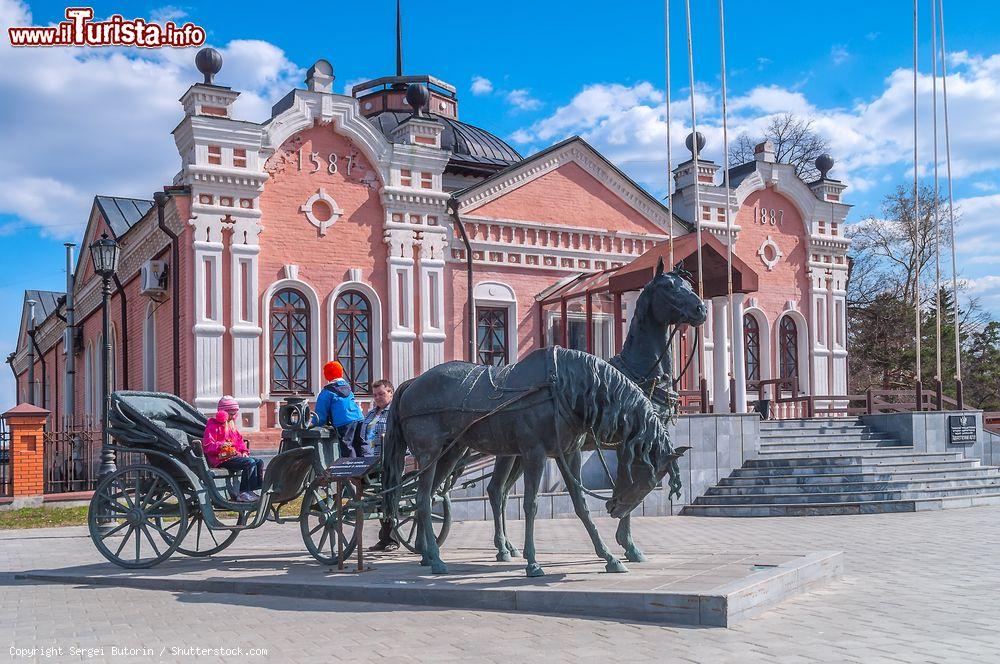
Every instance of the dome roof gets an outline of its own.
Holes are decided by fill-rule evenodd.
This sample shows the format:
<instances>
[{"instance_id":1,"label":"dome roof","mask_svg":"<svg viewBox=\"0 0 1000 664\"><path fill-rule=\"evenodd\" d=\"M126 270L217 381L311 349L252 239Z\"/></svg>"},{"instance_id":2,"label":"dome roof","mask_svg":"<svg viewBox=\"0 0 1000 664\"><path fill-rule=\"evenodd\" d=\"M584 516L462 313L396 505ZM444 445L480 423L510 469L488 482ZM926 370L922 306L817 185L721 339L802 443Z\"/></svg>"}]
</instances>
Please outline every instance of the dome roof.
<instances>
[{"instance_id":1,"label":"dome roof","mask_svg":"<svg viewBox=\"0 0 1000 664\"><path fill-rule=\"evenodd\" d=\"M446 171L478 175L491 174L524 159L518 152L504 141L486 130L451 118L430 113L430 117L444 125L441 140L443 149L453 151ZM411 113L398 111L384 111L368 118L388 138L393 130L401 123L411 116Z\"/></svg>"}]
</instances>

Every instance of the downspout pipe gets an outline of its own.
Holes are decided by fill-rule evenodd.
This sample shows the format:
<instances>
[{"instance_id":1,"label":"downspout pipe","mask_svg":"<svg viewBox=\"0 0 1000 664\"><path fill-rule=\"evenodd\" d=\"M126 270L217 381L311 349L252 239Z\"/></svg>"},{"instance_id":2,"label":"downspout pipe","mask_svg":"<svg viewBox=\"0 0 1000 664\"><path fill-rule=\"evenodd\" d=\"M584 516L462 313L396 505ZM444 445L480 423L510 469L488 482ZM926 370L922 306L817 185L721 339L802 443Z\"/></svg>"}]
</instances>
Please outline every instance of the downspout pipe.
<instances>
[{"instance_id":1,"label":"downspout pipe","mask_svg":"<svg viewBox=\"0 0 1000 664\"><path fill-rule=\"evenodd\" d=\"M459 202L453 193L448 201L448 211L460 233L465 248L467 276L467 309L466 313L468 330L467 331L468 340L467 359L470 363L477 363L476 325L474 295L474 272L472 247L465 228L459 214Z\"/></svg>"},{"instance_id":2,"label":"downspout pipe","mask_svg":"<svg viewBox=\"0 0 1000 664\"><path fill-rule=\"evenodd\" d=\"M171 245L171 263L169 267L172 283L172 339L173 391L174 395L180 396L180 281L178 236L166 225L164 217L164 208L169 195L166 191L156 191L153 198L157 208L157 220L159 229L165 233L170 239Z\"/></svg>"},{"instance_id":3,"label":"downspout pipe","mask_svg":"<svg viewBox=\"0 0 1000 664\"><path fill-rule=\"evenodd\" d=\"M65 333L64 346L65 352L64 375L65 385L64 394L65 402L64 413L71 422L75 414L75 344L76 340L75 299L74 251L76 245L72 243L65 243L66 253L66 268Z\"/></svg>"},{"instance_id":4,"label":"downspout pipe","mask_svg":"<svg viewBox=\"0 0 1000 664\"><path fill-rule=\"evenodd\" d=\"M27 400L29 404L36 405L35 400L35 369L36 355L34 339L35 321L34 309L36 304L34 300L27 300L28 309L27 334L30 341L29 346L28 387L28 396Z\"/></svg>"},{"instance_id":5,"label":"downspout pipe","mask_svg":"<svg viewBox=\"0 0 1000 664\"><path fill-rule=\"evenodd\" d=\"M117 292L120 298L122 334L121 338L122 358L122 389L129 390L129 350L127 312L127 301L124 286L116 272L113 277Z\"/></svg>"},{"instance_id":6,"label":"downspout pipe","mask_svg":"<svg viewBox=\"0 0 1000 664\"><path fill-rule=\"evenodd\" d=\"M37 354L42 373L41 388L41 408L47 408L46 400L47 388L47 364L45 359L45 355L41 350L36 341L36 330L33 328L29 335L33 351L32 354L32 361ZM34 398L32 388L32 399ZM33 405L37 405L32 401Z\"/></svg>"}]
</instances>

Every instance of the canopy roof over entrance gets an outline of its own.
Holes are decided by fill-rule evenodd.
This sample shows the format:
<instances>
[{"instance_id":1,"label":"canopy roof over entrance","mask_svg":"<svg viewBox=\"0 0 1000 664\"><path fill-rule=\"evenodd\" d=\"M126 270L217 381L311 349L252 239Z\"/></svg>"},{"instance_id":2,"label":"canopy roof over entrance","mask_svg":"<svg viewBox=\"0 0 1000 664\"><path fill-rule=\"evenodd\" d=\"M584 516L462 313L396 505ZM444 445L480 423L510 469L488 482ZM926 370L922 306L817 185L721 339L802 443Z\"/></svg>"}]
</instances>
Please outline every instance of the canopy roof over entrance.
<instances>
[{"instance_id":1,"label":"canopy roof over entrance","mask_svg":"<svg viewBox=\"0 0 1000 664\"><path fill-rule=\"evenodd\" d=\"M661 259L669 266L669 243L662 242L630 263L615 270L608 277L608 287L612 292L619 293L640 289L654 277L657 262ZM704 282L704 295L705 299L727 295L727 250L725 245L711 233L705 232L702 236L702 270ZM690 272L694 282L697 278L697 238L695 232L674 239L674 263ZM751 293L758 291L758 274L734 253L732 257L733 289L734 293Z\"/></svg>"},{"instance_id":2,"label":"canopy roof over entrance","mask_svg":"<svg viewBox=\"0 0 1000 664\"><path fill-rule=\"evenodd\" d=\"M585 273L565 278L536 295L536 301L546 304L597 293L621 293L640 289L653 278L658 260L662 259L666 266L669 262L669 243L663 242L625 266L593 273ZM726 246L711 233L702 233L702 255L705 298L724 296L728 294L727 283ZM692 282L697 282L697 254L696 233L691 233L674 239L674 263L692 274ZM758 275L750 266L733 253L733 293L751 293L758 291Z\"/></svg>"}]
</instances>

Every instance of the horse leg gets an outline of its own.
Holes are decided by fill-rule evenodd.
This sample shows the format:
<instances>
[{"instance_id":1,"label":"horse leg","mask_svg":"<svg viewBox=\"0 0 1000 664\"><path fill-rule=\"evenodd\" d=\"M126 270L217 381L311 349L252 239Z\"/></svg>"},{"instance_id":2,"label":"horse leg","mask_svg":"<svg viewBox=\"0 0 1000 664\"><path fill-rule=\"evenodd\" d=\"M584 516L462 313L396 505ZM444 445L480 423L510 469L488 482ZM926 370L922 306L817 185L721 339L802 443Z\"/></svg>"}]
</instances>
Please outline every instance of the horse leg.
<instances>
[{"instance_id":1,"label":"horse leg","mask_svg":"<svg viewBox=\"0 0 1000 664\"><path fill-rule=\"evenodd\" d=\"M606 572L627 572L628 570L621 561L614 557L603 541L590 515L580 483L582 464L582 453L578 450L570 454L568 458L559 459L558 464L575 509L576 514L585 526L594 545L597 556L606 560Z\"/></svg>"},{"instance_id":2,"label":"horse leg","mask_svg":"<svg viewBox=\"0 0 1000 664\"><path fill-rule=\"evenodd\" d=\"M505 526L505 517L507 478L513 465L514 457L496 457L493 473L487 488L487 492L493 513L494 527L494 542L498 551L496 559L501 562L508 562L512 559L508 547Z\"/></svg>"},{"instance_id":3,"label":"horse leg","mask_svg":"<svg viewBox=\"0 0 1000 664\"><path fill-rule=\"evenodd\" d=\"M616 541L624 548L626 559L631 562L646 562L647 558L644 554L634 542L632 538L630 519L631 514L626 514L620 521L616 533Z\"/></svg>"},{"instance_id":4,"label":"horse leg","mask_svg":"<svg viewBox=\"0 0 1000 664\"><path fill-rule=\"evenodd\" d=\"M527 577L536 577L541 576L545 573L537 563L535 555L534 532L534 524L537 511L537 496L540 485L546 456L534 451L530 456L523 457L522 461L524 469L525 484L523 501L525 526L524 555L527 562L526 573Z\"/></svg>"},{"instance_id":5,"label":"horse leg","mask_svg":"<svg viewBox=\"0 0 1000 664\"><path fill-rule=\"evenodd\" d=\"M502 515L502 522L507 549L511 557L517 557L521 555L517 548L513 545L506 533L506 509L509 493L512 488L522 473L522 465L519 457L513 457L512 460L511 468L506 479L502 494L502 504L503 508Z\"/></svg>"},{"instance_id":6,"label":"horse leg","mask_svg":"<svg viewBox=\"0 0 1000 664\"><path fill-rule=\"evenodd\" d=\"M435 473L428 471L419 476L418 484L417 505L419 531L418 536L422 542L421 551L422 559L420 564L429 564L433 574L444 574L448 573L447 567L441 559L439 553L439 549L433 531L431 514L433 493L435 486Z\"/></svg>"}]
</instances>

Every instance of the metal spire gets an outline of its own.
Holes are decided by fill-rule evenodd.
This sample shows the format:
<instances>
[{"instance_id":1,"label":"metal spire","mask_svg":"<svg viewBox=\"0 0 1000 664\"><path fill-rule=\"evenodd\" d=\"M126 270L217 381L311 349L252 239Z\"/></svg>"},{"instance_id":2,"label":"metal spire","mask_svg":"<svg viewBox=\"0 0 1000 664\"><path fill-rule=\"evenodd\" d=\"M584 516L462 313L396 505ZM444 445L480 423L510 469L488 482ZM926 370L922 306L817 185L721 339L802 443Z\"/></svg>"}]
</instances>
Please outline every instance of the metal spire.
<instances>
[{"instance_id":1,"label":"metal spire","mask_svg":"<svg viewBox=\"0 0 1000 664\"><path fill-rule=\"evenodd\" d=\"M401 17L400 0L397 0L396 5L396 77L402 77L402 40Z\"/></svg>"}]
</instances>

